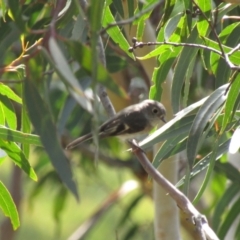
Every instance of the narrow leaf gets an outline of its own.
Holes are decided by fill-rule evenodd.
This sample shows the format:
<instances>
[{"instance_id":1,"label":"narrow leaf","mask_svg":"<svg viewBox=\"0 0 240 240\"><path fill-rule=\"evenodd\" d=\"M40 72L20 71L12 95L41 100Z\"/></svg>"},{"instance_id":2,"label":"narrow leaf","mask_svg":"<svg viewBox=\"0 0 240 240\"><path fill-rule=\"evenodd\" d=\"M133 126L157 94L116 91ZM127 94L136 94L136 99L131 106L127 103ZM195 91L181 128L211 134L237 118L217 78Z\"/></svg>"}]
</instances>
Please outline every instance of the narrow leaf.
<instances>
[{"instance_id":1,"label":"narrow leaf","mask_svg":"<svg viewBox=\"0 0 240 240\"><path fill-rule=\"evenodd\" d=\"M8 97L5 96L0 94L0 101L2 104L2 108L5 118L5 120L9 128L16 129L17 125L17 120L14 108Z\"/></svg>"},{"instance_id":2,"label":"narrow leaf","mask_svg":"<svg viewBox=\"0 0 240 240\"><path fill-rule=\"evenodd\" d=\"M20 225L19 217L16 206L11 196L11 195L7 189L1 181L0 182L0 207L2 210L5 216L9 217L10 219L14 230L16 230Z\"/></svg>"},{"instance_id":3,"label":"narrow leaf","mask_svg":"<svg viewBox=\"0 0 240 240\"><path fill-rule=\"evenodd\" d=\"M239 88L240 90L240 74L238 74L236 78L234 80L227 96L227 100L226 100L224 116L222 126L221 133L223 133L226 128L227 125L230 121L234 113L233 111L236 101L238 98L240 93Z\"/></svg>"},{"instance_id":4,"label":"narrow leaf","mask_svg":"<svg viewBox=\"0 0 240 240\"><path fill-rule=\"evenodd\" d=\"M191 129L189 135L187 146L187 154L188 162L190 169L192 168L199 145L199 143L205 127L207 123L212 116L219 107L223 104L226 99L224 95L227 85L224 85L213 92L204 103L200 109L199 110L194 121Z\"/></svg>"},{"instance_id":5,"label":"narrow leaf","mask_svg":"<svg viewBox=\"0 0 240 240\"><path fill-rule=\"evenodd\" d=\"M22 169L29 177L35 181L37 181L37 176L34 170L30 165L24 154L20 148L16 143L12 142L7 142L1 139L0 138L0 143L1 149L3 149L6 153L13 161L16 165Z\"/></svg>"},{"instance_id":6,"label":"narrow leaf","mask_svg":"<svg viewBox=\"0 0 240 240\"><path fill-rule=\"evenodd\" d=\"M1 83L0 84L0 94L3 95L7 96L10 99L21 104L22 103L22 99L18 96L7 86Z\"/></svg>"},{"instance_id":7,"label":"narrow leaf","mask_svg":"<svg viewBox=\"0 0 240 240\"><path fill-rule=\"evenodd\" d=\"M51 118L51 115L44 101L43 101L34 85L27 79L24 85L24 93L29 114L31 121L40 137L43 145L46 151L47 152L52 163L58 173L60 177L63 182L75 196L78 200L78 193L77 189L76 184L73 179L73 175L70 166L69 161L65 155L59 142L55 126Z\"/></svg>"},{"instance_id":8,"label":"narrow leaf","mask_svg":"<svg viewBox=\"0 0 240 240\"><path fill-rule=\"evenodd\" d=\"M17 143L28 144L34 144L32 145L42 146L40 139L41 138L37 135L24 133L20 131L14 130L11 129L4 126L5 125L0 125L0 138L6 141L19 142Z\"/></svg>"}]
</instances>

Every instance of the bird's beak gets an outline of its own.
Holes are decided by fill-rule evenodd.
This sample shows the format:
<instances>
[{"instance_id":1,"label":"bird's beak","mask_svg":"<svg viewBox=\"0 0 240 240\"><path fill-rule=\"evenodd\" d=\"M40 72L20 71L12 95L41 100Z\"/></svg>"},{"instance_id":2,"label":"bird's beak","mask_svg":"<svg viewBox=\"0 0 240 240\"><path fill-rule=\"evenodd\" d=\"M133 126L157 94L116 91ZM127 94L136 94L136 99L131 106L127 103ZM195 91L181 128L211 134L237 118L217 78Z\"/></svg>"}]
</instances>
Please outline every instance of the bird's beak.
<instances>
[{"instance_id":1,"label":"bird's beak","mask_svg":"<svg viewBox=\"0 0 240 240\"><path fill-rule=\"evenodd\" d=\"M167 122L163 116L161 119L165 124Z\"/></svg>"}]
</instances>

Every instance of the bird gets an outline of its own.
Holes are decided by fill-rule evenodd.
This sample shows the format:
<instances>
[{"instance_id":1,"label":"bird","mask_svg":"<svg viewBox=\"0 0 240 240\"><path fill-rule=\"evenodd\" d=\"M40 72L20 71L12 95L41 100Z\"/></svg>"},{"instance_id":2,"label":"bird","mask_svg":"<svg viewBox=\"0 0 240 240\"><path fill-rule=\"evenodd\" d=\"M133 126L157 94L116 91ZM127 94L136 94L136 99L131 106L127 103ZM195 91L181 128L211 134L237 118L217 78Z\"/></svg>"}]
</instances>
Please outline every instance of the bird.
<instances>
[{"instance_id":1,"label":"bird","mask_svg":"<svg viewBox=\"0 0 240 240\"><path fill-rule=\"evenodd\" d=\"M119 136L123 140L133 139L143 134L148 133L162 121L162 122L166 123L165 117L166 115L166 110L163 104L157 101L148 99L136 104L127 107L120 111L115 115L100 126L98 130L98 135L99 139L115 136ZM67 150L71 149L84 142L93 138L92 132L82 136L69 143L66 147Z\"/></svg>"}]
</instances>

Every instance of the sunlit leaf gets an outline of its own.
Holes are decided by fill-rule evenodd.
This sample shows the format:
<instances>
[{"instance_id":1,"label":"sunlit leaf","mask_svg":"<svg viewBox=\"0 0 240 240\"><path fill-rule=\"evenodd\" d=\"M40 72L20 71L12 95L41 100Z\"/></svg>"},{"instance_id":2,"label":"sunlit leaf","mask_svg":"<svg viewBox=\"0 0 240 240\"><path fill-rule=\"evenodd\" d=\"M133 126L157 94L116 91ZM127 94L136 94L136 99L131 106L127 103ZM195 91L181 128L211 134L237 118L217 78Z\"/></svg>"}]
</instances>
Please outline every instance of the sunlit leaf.
<instances>
[{"instance_id":1,"label":"sunlit leaf","mask_svg":"<svg viewBox=\"0 0 240 240\"><path fill-rule=\"evenodd\" d=\"M14 130L6 127L2 125L0 125L0 138L6 141L10 141L25 144L31 144L35 145L42 146L40 139L38 135L24 133L20 131Z\"/></svg>"},{"instance_id":2,"label":"sunlit leaf","mask_svg":"<svg viewBox=\"0 0 240 240\"><path fill-rule=\"evenodd\" d=\"M0 146L13 161L16 165L22 169L29 177L35 181L37 181L37 176L34 170L30 165L24 154L20 148L16 143L12 142L7 142L1 139L0 140Z\"/></svg>"},{"instance_id":3,"label":"sunlit leaf","mask_svg":"<svg viewBox=\"0 0 240 240\"><path fill-rule=\"evenodd\" d=\"M20 225L19 217L17 209L15 204L11 196L11 195L7 189L1 181L0 182L0 207L2 210L5 216L9 217L10 219L14 230L16 230Z\"/></svg>"},{"instance_id":4,"label":"sunlit leaf","mask_svg":"<svg viewBox=\"0 0 240 240\"><path fill-rule=\"evenodd\" d=\"M200 36L205 36L207 34L209 27L209 21L211 21L211 1L207 0L199 0L197 1L196 1L199 7L204 14L206 16L204 16L201 14L197 23L197 28ZM207 16L207 20L206 18Z\"/></svg>"},{"instance_id":5,"label":"sunlit leaf","mask_svg":"<svg viewBox=\"0 0 240 240\"><path fill-rule=\"evenodd\" d=\"M22 99L14 93L12 89L6 85L5 85L1 83L0 84L0 94L3 95L7 96L10 99L21 104L22 103Z\"/></svg>"},{"instance_id":6,"label":"sunlit leaf","mask_svg":"<svg viewBox=\"0 0 240 240\"><path fill-rule=\"evenodd\" d=\"M122 32L118 26L115 26L108 29L107 32L115 43L119 44L120 48L122 48L125 52L126 53L132 58L134 58L132 52L131 54L128 50L130 46L128 42L122 33ZM109 7L107 7L106 6L105 11L103 14L103 18L102 23L103 27L108 27L109 24L111 24L115 23L115 20L113 16Z\"/></svg>"},{"instance_id":7,"label":"sunlit leaf","mask_svg":"<svg viewBox=\"0 0 240 240\"><path fill-rule=\"evenodd\" d=\"M0 94L0 101L2 105L3 115L4 113L5 119L6 124L7 122L8 127L13 128L11 129L16 129L17 125L17 121L15 111L13 106L8 97L5 96Z\"/></svg>"}]
</instances>

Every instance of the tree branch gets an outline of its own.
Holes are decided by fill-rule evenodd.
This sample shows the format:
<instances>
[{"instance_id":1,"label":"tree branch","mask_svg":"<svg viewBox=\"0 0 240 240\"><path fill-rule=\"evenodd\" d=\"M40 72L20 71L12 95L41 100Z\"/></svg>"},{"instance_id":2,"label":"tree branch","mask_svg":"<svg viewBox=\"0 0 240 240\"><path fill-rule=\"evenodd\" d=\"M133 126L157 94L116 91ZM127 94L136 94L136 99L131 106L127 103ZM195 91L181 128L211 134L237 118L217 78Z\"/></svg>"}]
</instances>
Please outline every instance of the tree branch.
<instances>
[{"instance_id":1,"label":"tree branch","mask_svg":"<svg viewBox=\"0 0 240 240\"><path fill-rule=\"evenodd\" d=\"M196 227L199 236L203 239L220 240L208 224L207 219L201 214L200 214L187 197L170 182L162 176L162 174L156 170L148 159L143 151L140 147L138 147L135 141L129 141L130 146L132 147L132 151L138 159L141 164L146 171L162 188L166 190L167 194L169 194L176 202L179 208L187 215L187 219L191 221Z\"/></svg>"}]
</instances>

